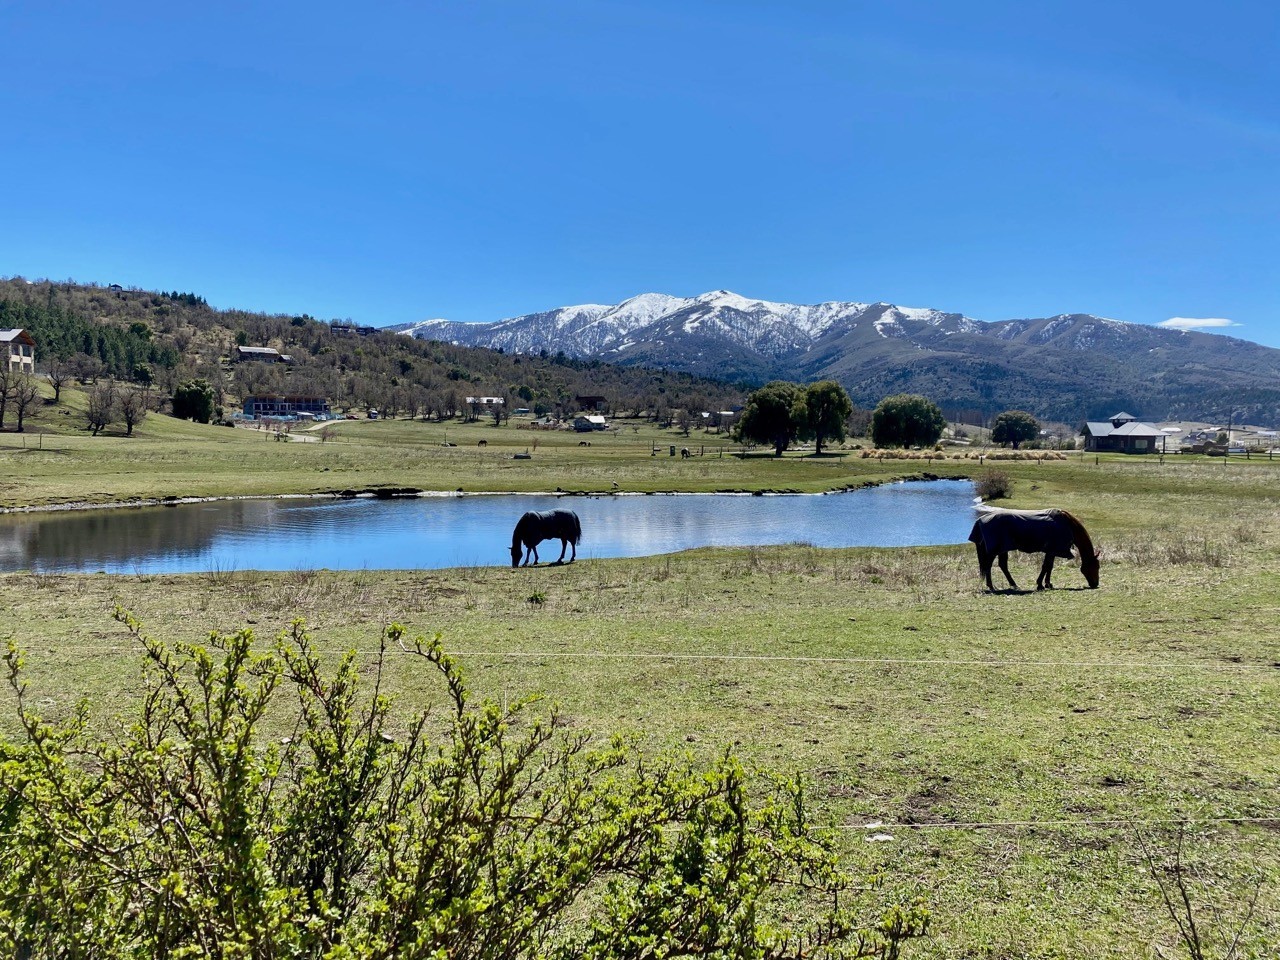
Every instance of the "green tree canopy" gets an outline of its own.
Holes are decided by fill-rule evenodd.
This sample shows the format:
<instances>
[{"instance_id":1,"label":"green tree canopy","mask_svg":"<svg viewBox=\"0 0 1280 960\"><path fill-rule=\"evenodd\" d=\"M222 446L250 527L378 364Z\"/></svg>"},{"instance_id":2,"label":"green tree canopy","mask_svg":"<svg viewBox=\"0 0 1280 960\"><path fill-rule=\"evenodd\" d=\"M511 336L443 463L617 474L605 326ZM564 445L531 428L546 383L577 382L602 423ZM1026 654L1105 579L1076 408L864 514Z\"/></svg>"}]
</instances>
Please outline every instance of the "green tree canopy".
<instances>
[{"instance_id":1,"label":"green tree canopy","mask_svg":"<svg viewBox=\"0 0 1280 960\"><path fill-rule=\"evenodd\" d=\"M196 379L185 382L176 388L172 399L173 415L180 419L189 419L202 423L208 423L212 420L215 404L215 397L213 387L205 379Z\"/></svg>"},{"instance_id":2,"label":"green tree canopy","mask_svg":"<svg viewBox=\"0 0 1280 960\"><path fill-rule=\"evenodd\" d=\"M843 441L846 435L846 422L852 411L852 403L845 389L836 381L826 380L813 383L804 392L808 418L808 429L815 440L816 453L821 454L824 440L829 439L835 442Z\"/></svg>"},{"instance_id":3,"label":"green tree canopy","mask_svg":"<svg viewBox=\"0 0 1280 960\"><path fill-rule=\"evenodd\" d=\"M993 424L991 438L994 443L1002 444L1009 443L1017 450L1021 442L1033 440L1039 436L1040 423L1031 413L1019 410L1004 411L997 416Z\"/></svg>"},{"instance_id":4,"label":"green tree canopy","mask_svg":"<svg viewBox=\"0 0 1280 960\"><path fill-rule=\"evenodd\" d=\"M808 409L805 402L805 393L797 384L783 381L772 381L749 395L737 425L737 435L740 440L757 443L768 443L774 447L776 456L780 456L794 440L808 429Z\"/></svg>"},{"instance_id":5,"label":"green tree canopy","mask_svg":"<svg viewBox=\"0 0 1280 960\"><path fill-rule=\"evenodd\" d=\"M941 436L947 422L938 406L923 396L911 394L899 394L884 398L872 413L871 428L873 442L879 447L910 446L925 446L934 444Z\"/></svg>"}]
</instances>

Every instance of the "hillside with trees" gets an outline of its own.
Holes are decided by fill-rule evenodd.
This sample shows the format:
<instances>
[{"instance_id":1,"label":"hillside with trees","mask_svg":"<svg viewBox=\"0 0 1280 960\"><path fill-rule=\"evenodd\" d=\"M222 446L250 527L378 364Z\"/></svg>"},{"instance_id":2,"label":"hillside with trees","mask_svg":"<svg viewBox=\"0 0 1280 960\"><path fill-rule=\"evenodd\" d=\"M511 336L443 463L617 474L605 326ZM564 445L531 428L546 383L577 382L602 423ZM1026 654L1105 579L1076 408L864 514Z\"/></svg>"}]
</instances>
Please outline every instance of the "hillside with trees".
<instances>
[{"instance_id":1,"label":"hillside with trees","mask_svg":"<svg viewBox=\"0 0 1280 960\"><path fill-rule=\"evenodd\" d=\"M743 392L738 386L688 374L620 366L557 354L515 355L496 350L420 340L355 324L349 320L322 321L308 315L273 315L237 310L218 310L194 293L149 291L71 282L30 281L17 277L0 280L0 328L24 327L37 339L39 367L60 377L75 376L88 383L100 377L151 388L154 396L168 398L184 383L203 379L215 389L215 405L229 414L247 396L255 394L324 396L337 409L375 407L387 415L445 418L468 414L467 396L502 396L507 410L523 406L538 414L574 412L576 395L602 396L612 413L667 419L686 411L718 410L741 399ZM231 362L237 344L273 348L290 357L291 363Z\"/></svg>"}]
</instances>

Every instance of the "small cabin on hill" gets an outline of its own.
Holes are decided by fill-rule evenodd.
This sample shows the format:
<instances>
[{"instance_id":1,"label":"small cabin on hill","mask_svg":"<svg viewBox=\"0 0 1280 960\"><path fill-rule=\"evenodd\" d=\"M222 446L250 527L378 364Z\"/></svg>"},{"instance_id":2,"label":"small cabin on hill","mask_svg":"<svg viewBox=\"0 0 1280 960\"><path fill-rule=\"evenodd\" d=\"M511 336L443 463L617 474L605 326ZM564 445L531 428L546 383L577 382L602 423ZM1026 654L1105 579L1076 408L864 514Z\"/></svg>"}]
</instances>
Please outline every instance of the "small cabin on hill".
<instances>
[{"instance_id":1,"label":"small cabin on hill","mask_svg":"<svg viewBox=\"0 0 1280 960\"><path fill-rule=\"evenodd\" d=\"M281 354L277 349L266 347L237 346L234 359L238 362L253 361L273 363L292 363L292 356Z\"/></svg>"},{"instance_id":2,"label":"small cabin on hill","mask_svg":"<svg viewBox=\"0 0 1280 960\"><path fill-rule=\"evenodd\" d=\"M1166 435L1152 424L1140 422L1132 415L1122 412L1102 421L1086 421L1084 432L1086 452L1116 452L1142 454L1160 452L1162 442Z\"/></svg>"},{"instance_id":3,"label":"small cabin on hill","mask_svg":"<svg viewBox=\"0 0 1280 960\"><path fill-rule=\"evenodd\" d=\"M576 417L573 422L573 427L576 432L588 432L597 430L602 431L607 429L607 422L605 417L601 415L588 415Z\"/></svg>"},{"instance_id":4,"label":"small cabin on hill","mask_svg":"<svg viewBox=\"0 0 1280 960\"><path fill-rule=\"evenodd\" d=\"M573 399L579 410L600 412L604 410L606 406L606 397L597 395L578 395Z\"/></svg>"},{"instance_id":5,"label":"small cabin on hill","mask_svg":"<svg viewBox=\"0 0 1280 960\"><path fill-rule=\"evenodd\" d=\"M9 372L34 374L36 342L25 329L0 330L0 358Z\"/></svg>"}]
</instances>

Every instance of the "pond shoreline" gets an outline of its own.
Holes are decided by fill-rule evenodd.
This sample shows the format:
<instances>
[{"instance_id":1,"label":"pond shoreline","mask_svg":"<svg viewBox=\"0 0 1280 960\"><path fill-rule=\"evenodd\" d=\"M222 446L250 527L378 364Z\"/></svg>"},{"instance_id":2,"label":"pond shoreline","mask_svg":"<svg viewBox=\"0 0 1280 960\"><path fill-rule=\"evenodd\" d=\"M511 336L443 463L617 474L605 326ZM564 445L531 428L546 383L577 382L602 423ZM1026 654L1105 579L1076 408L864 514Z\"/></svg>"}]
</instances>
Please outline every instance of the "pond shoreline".
<instances>
[{"instance_id":1,"label":"pond shoreline","mask_svg":"<svg viewBox=\"0 0 1280 960\"><path fill-rule=\"evenodd\" d=\"M379 487L337 490L315 493L253 494L148 498L98 503L71 501L60 504L0 507L0 516L22 514L112 510L222 502L280 500L402 499L433 497L533 496L554 497L714 496L825 496L894 483L942 480L967 481L972 479L964 476L942 476L924 472L863 481L857 484L844 485L823 491L808 493L792 488L764 488L760 489L730 488L707 491L664 490L658 491L557 490L551 491L500 491L426 490L409 487Z\"/></svg>"}]
</instances>

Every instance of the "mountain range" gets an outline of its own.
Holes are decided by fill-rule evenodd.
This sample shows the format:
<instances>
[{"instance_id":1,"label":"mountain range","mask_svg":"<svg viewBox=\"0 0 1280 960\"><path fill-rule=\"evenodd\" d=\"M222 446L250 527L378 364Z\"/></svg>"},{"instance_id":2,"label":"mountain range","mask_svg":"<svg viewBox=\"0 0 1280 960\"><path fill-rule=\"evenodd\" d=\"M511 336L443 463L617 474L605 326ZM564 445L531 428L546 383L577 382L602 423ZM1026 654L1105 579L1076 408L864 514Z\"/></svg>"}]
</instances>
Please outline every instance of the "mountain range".
<instances>
[{"instance_id":1,"label":"mountain range","mask_svg":"<svg viewBox=\"0 0 1280 960\"><path fill-rule=\"evenodd\" d=\"M544 352L619 364L664 368L754 385L773 379L841 381L856 402L872 406L885 395L903 392L924 393L948 411L986 414L1009 408L1023 408L1043 418L1070 422L1107 416L1122 409L1146 419L1223 420L1232 415L1270 424L1280 423L1280 350L1227 336L1160 328L1082 314L986 322L955 313L883 303L837 302L803 305L754 300L721 289L690 298L648 292L620 303L567 306L489 323L430 320L387 328L415 337L526 354Z\"/></svg>"}]
</instances>

